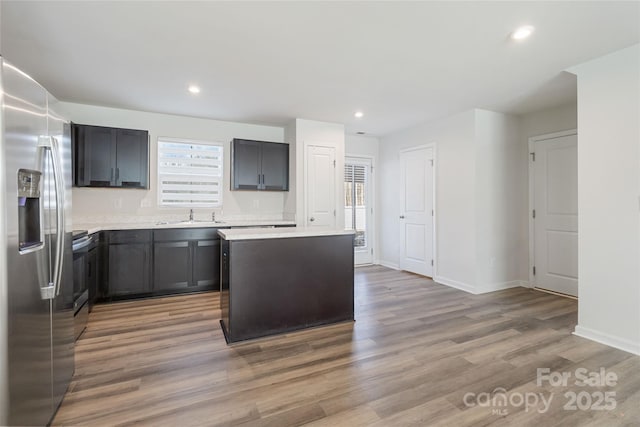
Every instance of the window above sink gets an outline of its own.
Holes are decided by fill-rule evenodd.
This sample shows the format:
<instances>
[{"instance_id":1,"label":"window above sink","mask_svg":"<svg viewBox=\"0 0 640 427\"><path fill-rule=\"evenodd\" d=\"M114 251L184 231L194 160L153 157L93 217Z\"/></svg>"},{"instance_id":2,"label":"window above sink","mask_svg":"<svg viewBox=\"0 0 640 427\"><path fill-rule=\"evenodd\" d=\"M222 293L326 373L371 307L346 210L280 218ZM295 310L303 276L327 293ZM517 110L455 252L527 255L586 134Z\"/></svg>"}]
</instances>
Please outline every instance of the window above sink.
<instances>
[{"instance_id":1,"label":"window above sink","mask_svg":"<svg viewBox=\"0 0 640 427\"><path fill-rule=\"evenodd\" d=\"M224 149L222 143L158 137L158 205L164 207L206 207L211 208L222 207L223 189L223 181ZM184 223L184 221L177 221L176 223Z\"/></svg>"}]
</instances>

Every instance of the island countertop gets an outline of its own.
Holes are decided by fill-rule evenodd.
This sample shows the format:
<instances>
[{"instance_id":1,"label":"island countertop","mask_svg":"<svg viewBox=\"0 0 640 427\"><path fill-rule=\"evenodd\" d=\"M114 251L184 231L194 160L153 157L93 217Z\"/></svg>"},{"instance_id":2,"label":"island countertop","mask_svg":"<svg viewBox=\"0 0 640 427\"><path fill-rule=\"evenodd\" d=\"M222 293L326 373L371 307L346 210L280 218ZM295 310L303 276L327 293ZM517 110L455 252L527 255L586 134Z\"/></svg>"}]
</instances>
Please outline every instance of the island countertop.
<instances>
[{"instance_id":1,"label":"island countertop","mask_svg":"<svg viewBox=\"0 0 640 427\"><path fill-rule=\"evenodd\" d=\"M218 233L223 239L232 241L243 240L271 239L306 237L331 236L344 235L353 235L355 232L351 230L338 229L330 227L289 227L287 228L255 228L233 229L219 229Z\"/></svg>"}]
</instances>

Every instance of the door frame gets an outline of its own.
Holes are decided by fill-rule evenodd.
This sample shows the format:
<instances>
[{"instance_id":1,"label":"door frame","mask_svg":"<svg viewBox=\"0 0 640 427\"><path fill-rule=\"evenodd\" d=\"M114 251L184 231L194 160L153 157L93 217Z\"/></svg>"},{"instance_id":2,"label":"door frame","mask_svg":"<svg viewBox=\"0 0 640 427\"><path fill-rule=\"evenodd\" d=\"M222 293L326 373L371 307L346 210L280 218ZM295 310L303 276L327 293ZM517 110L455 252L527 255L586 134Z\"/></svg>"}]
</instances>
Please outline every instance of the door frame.
<instances>
[{"instance_id":1,"label":"door frame","mask_svg":"<svg viewBox=\"0 0 640 427\"><path fill-rule=\"evenodd\" d=\"M377 243L376 226L376 211L377 211L375 194L375 176L374 172L376 168L375 156L359 154L345 154L345 166L348 162L347 159L356 159L354 160L362 159L368 161L370 161L371 167L369 174L369 185L367 191L367 195L370 207L370 225L368 228L370 246L372 250L372 260L371 264L378 264L377 260L378 252L376 244ZM370 265L368 264L358 264L361 265Z\"/></svg>"},{"instance_id":2,"label":"door frame","mask_svg":"<svg viewBox=\"0 0 640 427\"><path fill-rule=\"evenodd\" d=\"M400 158L402 153L431 148L433 155L433 179L432 204L433 208L432 233L433 237L432 246L433 261L432 278L434 281L437 276L438 267L437 244L437 219L438 215L437 204L437 169L438 165L437 158L437 143L435 142L425 144L411 147L399 150L398 157L399 166L401 167ZM402 257L398 257L398 269L402 269L400 263ZM397 213L395 218L399 218L399 213ZM398 220L398 230L401 225ZM404 243L400 242L400 246Z\"/></svg>"},{"instance_id":3,"label":"door frame","mask_svg":"<svg viewBox=\"0 0 640 427\"><path fill-rule=\"evenodd\" d=\"M535 144L544 141L572 135L577 135L577 129L571 129L563 131L539 135L528 138L528 185L529 199L527 217L528 215L529 258L528 266L529 288L536 288L535 277L532 270L535 265L535 222L533 216L533 210L535 206L535 188L534 181L535 177L534 164L532 160L532 156L535 152ZM573 298L575 297L563 294L557 294L567 297Z\"/></svg>"}]
</instances>

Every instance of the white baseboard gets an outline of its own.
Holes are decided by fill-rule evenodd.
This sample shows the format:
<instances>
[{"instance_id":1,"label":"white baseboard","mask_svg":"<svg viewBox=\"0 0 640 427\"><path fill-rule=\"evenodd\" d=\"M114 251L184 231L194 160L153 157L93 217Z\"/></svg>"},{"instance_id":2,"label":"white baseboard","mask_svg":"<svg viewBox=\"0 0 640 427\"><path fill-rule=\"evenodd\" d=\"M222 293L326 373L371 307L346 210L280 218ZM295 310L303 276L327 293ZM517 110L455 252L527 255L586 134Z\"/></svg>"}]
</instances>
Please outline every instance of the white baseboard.
<instances>
[{"instance_id":1,"label":"white baseboard","mask_svg":"<svg viewBox=\"0 0 640 427\"><path fill-rule=\"evenodd\" d=\"M438 283L452 287L476 295L517 287L529 287L529 282L519 280L497 283L483 286L479 288L478 287L441 276L437 276L434 280Z\"/></svg>"},{"instance_id":2,"label":"white baseboard","mask_svg":"<svg viewBox=\"0 0 640 427\"><path fill-rule=\"evenodd\" d=\"M534 288L534 287L531 282L524 280L520 280L520 286L527 288Z\"/></svg>"},{"instance_id":3,"label":"white baseboard","mask_svg":"<svg viewBox=\"0 0 640 427\"><path fill-rule=\"evenodd\" d=\"M394 263L389 262L382 260L376 260L375 263L376 264L389 268L396 270L400 270L399 265Z\"/></svg>"},{"instance_id":4,"label":"white baseboard","mask_svg":"<svg viewBox=\"0 0 640 427\"><path fill-rule=\"evenodd\" d=\"M477 294L482 294L517 287L529 287L529 283L524 281L518 280L511 281L498 283L486 285L479 288L476 291Z\"/></svg>"},{"instance_id":5,"label":"white baseboard","mask_svg":"<svg viewBox=\"0 0 640 427\"><path fill-rule=\"evenodd\" d=\"M461 282L441 276L437 276L433 278L435 282L441 284L455 288L469 293L476 294L474 286Z\"/></svg>"},{"instance_id":6,"label":"white baseboard","mask_svg":"<svg viewBox=\"0 0 640 427\"><path fill-rule=\"evenodd\" d=\"M577 325L573 334L580 337L584 338L637 355L640 355L640 342L636 342L623 338L615 336Z\"/></svg>"}]
</instances>

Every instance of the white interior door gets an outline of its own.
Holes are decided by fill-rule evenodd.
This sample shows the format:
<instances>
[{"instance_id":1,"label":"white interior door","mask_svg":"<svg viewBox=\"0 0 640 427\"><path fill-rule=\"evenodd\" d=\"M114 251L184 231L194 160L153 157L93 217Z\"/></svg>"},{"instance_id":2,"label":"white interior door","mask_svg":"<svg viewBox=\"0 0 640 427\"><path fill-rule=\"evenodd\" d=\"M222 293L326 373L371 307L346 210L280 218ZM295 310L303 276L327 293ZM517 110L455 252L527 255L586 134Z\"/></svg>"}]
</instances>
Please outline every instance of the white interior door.
<instances>
[{"instance_id":1,"label":"white interior door","mask_svg":"<svg viewBox=\"0 0 640 427\"><path fill-rule=\"evenodd\" d=\"M356 265L369 264L373 263L372 238L371 230L373 229L372 218L371 177L372 163L371 159L365 158L346 157L345 162L344 187L344 197L345 229L355 231L354 246L354 261Z\"/></svg>"},{"instance_id":2,"label":"white interior door","mask_svg":"<svg viewBox=\"0 0 640 427\"><path fill-rule=\"evenodd\" d=\"M336 182L336 169L335 148L331 147L308 145L306 149L306 163L307 167L306 182L306 199L307 203L306 212L306 226L312 226L336 227L336 202L335 198Z\"/></svg>"},{"instance_id":3,"label":"white interior door","mask_svg":"<svg viewBox=\"0 0 640 427\"><path fill-rule=\"evenodd\" d=\"M427 276L433 277L433 228L434 164L433 147L400 151L400 168L401 172L400 189L401 200L400 209L400 269Z\"/></svg>"},{"instance_id":4,"label":"white interior door","mask_svg":"<svg viewBox=\"0 0 640 427\"><path fill-rule=\"evenodd\" d=\"M573 296L578 296L578 229L577 134L537 141L533 143L533 152L534 208L535 216L533 220L534 236L534 286Z\"/></svg>"}]
</instances>

